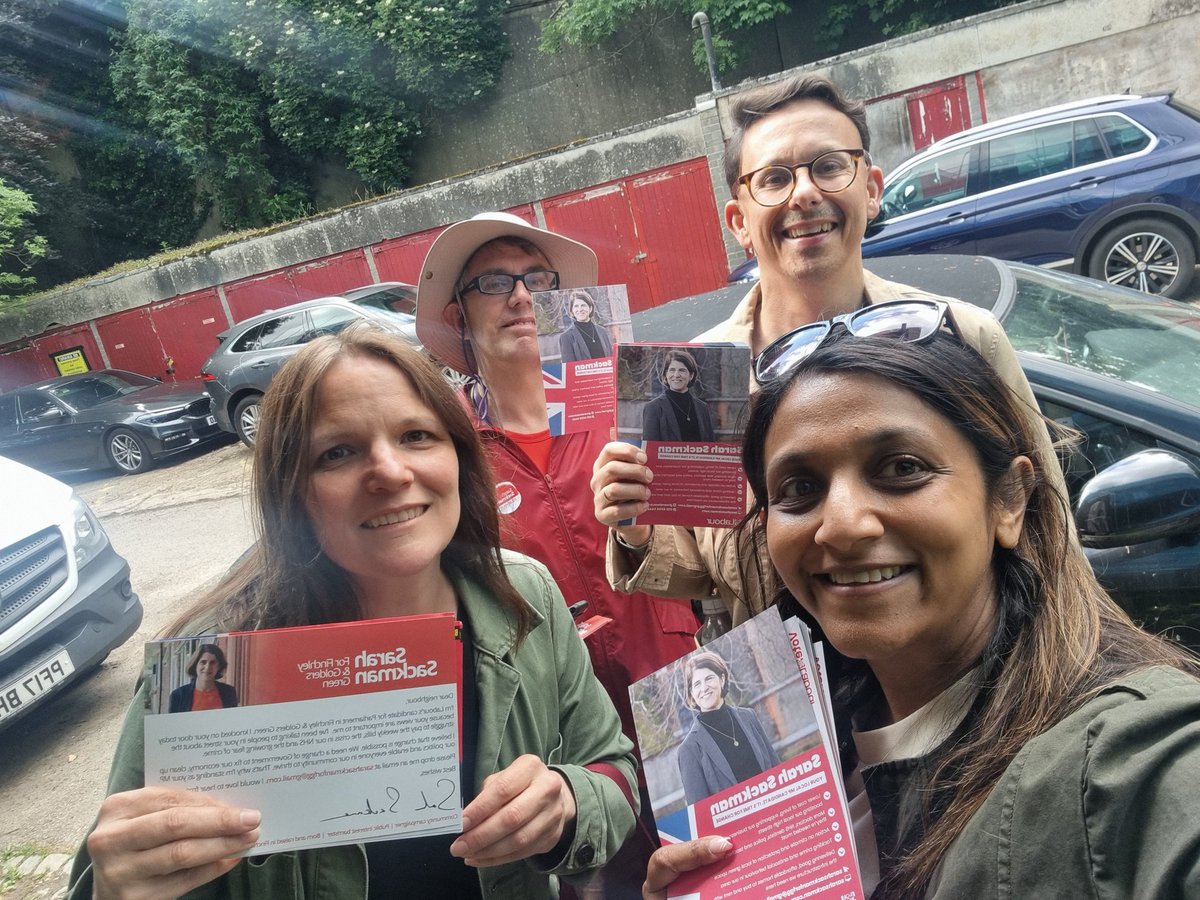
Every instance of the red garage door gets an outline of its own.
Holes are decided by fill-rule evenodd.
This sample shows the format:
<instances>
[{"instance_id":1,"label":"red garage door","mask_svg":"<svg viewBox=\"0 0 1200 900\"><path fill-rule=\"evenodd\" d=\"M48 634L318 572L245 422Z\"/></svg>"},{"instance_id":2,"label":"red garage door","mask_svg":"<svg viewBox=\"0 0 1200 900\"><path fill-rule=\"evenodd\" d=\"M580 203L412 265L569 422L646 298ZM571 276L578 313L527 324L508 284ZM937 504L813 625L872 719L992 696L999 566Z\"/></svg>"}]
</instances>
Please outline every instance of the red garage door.
<instances>
[{"instance_id":1,"label":"red garage door","mask_svg":"<svg viewBox=\"0 0 1200 900\"><path fill-rule=\"evenodd\" d=\"M304 300L340 294L345 290L373 283L363 249L357 248L351 251L322 258L290 268L289 273L298 300Z\"/></svg>"},{"instance_id":2,"label":"red garage door","mask_svg":"<svg viewBox=\"0 0 1200 900\"><path fill-rule=\"evenodd\" d=\"M964 77L959 77L923 87L905 97L911 131L915 150L923 149L935 141L959 132L971 126L971 117Z\"/></svg>"},{"instance_id":3,"label":"red garage door","mask_svg":"<svg viewBox=\"0 0 1200 900\"><path fill-rule=\"evenodd\" d=\"M95 325L107 352L112 367L138 373L152 377L167 378L167 365L164 351L151 319L148 307L139 307L96 320Z\"/></svg>"},{"instance_id":4,"label":"red garage door","mask_svg":"<svg viewBox=\"0 0 1200 900\"><path fill-rule=\"evenodd\" d=\"M50 360L40 353L33 345L18 349L0 352L0 392L11 390L21 386L53 377L57 374Z\"/></svg>"},{"instance_id":5,"label":"red garage door","mask_svg":"<svg viewBox=\"0 0 1200 900\"><path fill-rule=\"evenodd\" d=\"M601 283L624 283L628 287L631 310L638 311L680 297L721 287L727 274L726 257L720 233L721 227L704 158L700 158L542 201L548 227L588 244L598 253Z\"/></svg>"},{"instance_id":6,"label":"red garage door","mask_svg":"<svg viewBox=\"0 0 1200 900\"><path fill-rule=\"evenodd\" d=\"M214 287L177 297L151 307L151 316L165 356L174 359L174 380L187 380L199 376L203 364L219 344L215 336L230 325Z\"/></svg>"},{"instance_id":7,"label":"red garage door","mask_svg":"<svg viewBox=\"0 0 1200 900\"><path fill-rule=\"evenodd\" d=\"M105 368L104 360L88 324L79 324L40 336L32 341L38 352L49 365L49 377L55 377L59 374L53 363L49 358L50 353L81 347L90 370Z\"/></svg>"}]
</instances>

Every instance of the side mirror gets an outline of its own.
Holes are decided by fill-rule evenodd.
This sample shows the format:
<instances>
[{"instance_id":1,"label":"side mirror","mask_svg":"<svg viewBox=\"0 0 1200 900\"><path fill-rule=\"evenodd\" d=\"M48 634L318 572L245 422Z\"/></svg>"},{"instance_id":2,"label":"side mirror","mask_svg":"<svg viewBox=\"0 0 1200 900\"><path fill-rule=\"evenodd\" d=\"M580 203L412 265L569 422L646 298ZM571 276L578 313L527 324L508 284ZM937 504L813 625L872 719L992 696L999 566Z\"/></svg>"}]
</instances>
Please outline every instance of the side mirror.
<instances>
[{"instance_id":1,"label":"side mirror","mask_svg":"<svg viewBox=\"0 0 1200 900\"><path fill-rule=\"evenodd\" d=\"M1200 531L1200 470L1186 459L1170 451L1152 449L1138 452L1107 467L1083 487L1076 507L1075 520L1084 547L1101 549L1130 545L1178 535L1192 534Z\"/></svg>"}]
</instances>

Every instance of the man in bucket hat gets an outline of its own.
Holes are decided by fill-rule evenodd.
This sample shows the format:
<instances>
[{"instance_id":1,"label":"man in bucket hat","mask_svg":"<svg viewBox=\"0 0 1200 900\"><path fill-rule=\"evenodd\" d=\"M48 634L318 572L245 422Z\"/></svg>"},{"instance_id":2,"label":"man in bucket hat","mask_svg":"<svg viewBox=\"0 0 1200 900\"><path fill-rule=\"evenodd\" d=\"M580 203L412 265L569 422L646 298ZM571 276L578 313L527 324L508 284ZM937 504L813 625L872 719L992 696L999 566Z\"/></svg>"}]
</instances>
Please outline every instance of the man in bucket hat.
<instances>
[{"instance_id":1,"label":"man in bucket hat","mask_svg":"<svg viewBox=\"0 0 1200 900\"><path fill-rule=\"evenodd\" d=\"M695 649L694 634L699 624L688 602L613 591L604 572L607 529L596 520L589 480L593 461L608 439L608 429L550 437L532 295L534 291L593 286L598 282L596 253L582 243L533 226L512 214L484 213L448 227L433 243L424 262L418 288L417 333L424 346L445 365L467 377L467 392L494 471L506 546L538 559L550 570L569 605L586 601L585 619L597 614L613 619L585 639L595 673L614 701L626 734L637 742L627 690L630 684ZM647 846L631 838L630 845L604 872L605 897L639 897ZM653 822L643 789L643 821Z\"/></svg>"}]
</instances>

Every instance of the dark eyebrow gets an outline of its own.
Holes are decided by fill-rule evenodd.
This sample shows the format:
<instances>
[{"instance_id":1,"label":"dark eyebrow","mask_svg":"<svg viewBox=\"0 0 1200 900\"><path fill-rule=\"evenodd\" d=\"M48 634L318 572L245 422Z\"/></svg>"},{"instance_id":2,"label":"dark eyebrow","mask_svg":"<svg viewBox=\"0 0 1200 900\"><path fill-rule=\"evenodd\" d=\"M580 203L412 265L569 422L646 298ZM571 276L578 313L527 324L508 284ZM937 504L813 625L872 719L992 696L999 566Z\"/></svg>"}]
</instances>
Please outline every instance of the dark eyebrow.
<instances>
[{"instance_id":1,"label":"dark eyebrow","mask_svg":"<svg viewBox=\"0 0 1200 900\"><path fill-rule=\"evenodd\" d=\"M902 441L917 439L928 441L932 439L927 431L917 426L900 426L902 427L885 428L870 432L855 440L854 445L869 444L875 446L886 446ZM808 465L812 454L802 449L791 449L767 463L765 467L767 471L779 466L795 467Z\"/></svg>"}]
</instances>

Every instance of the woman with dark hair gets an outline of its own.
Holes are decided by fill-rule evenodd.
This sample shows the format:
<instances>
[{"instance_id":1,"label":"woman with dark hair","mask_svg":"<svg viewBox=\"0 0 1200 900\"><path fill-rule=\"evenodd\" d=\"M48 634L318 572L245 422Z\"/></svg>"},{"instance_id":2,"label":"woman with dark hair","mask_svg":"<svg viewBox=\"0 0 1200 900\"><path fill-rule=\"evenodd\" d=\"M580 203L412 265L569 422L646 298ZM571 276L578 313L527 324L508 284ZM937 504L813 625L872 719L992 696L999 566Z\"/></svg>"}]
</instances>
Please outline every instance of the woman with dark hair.
<instances>
[{"instance_id":1,"label":"woman with dark hair","mask_svg":"<svg viewBox=\"0 0 1200 900\"><path fill-rule=\"evenodd\" d=\"M575 290L570 292L565 305L570 324L559 336L561 360L564 364L575 361L610 357L612 353L612 339L606 327L599 321L594 300L586 290Z\"/></svg>"},{"instance_id":2,"label":"woman with dark hair","mask_svg":"<svg viewBox=\"0 0 1200 900\"><path fill-rule=\"evenodd\" d=\"M1100 586L1073 538L1068 501L1046 475L1051 462L1016 397L950 326L945 303L906 314L904 328L878 337L857 337L855 315L793 332L780 353L765 352L757 365L763 388L755 399L742 454L754 500L739 539L768 550L780 611L799 613L824 641L860 866L874 898L1055 897L1180 897L1193 895L1200 880L1200 681L1200 665L1186 650L1137 628ZM656 852L645 889L652 898L678 873L729 856L729 841L711 838Z\"/></svg>"},{"instance_id":3,"label":"woman with dark hair","mask_svg":"<svg viewBox=\"0 0 1200 900\"><path fill-rule=\"evenodd\" d=\"M431 361L393 335L358 325L306 345L277 374L264 400L254 459L254 493L259 539L256 550L209 595L168 630L188 634L329 623L402 615L454 613L463 624L461 709L463 834L334 846L240 860L258 839L259 812L235 808L195 792L143 785L143 702L131 706L97 822L72 871L72 897L177 897L206 885L201 894L236 898L393 897L398 889L414 896L528 898L557 896L558 877L585 877L612 857L633 826L636 809L632 747L606 694L591 672L587 654L561 595L540 563L499 549L499 521L492 479L478 438L465 410Z\"/></svg>"},{"instance_id":4,"label":"woman with dark hair","mask_svg":"<svg viewBox=\"0 0 1200 900\"><path fill-rule=\"evenodd\" d=\"M683 668L683 687L687 706L696 712L693 724L680 746L678 761L686 802L690 805L752 777L780 762L753 709L737 706L726 700L730 685L730 669L725 660L716 652L704 651L689 657Z\"/></svg>"},{"instance_id":5,"label":"woman with dark hair","mask_svg":"<svg viewBox=\"0 0 1200 900\"><path fill-rule=\"evenodd\" d=\"M169 699L169 712L172 713L236 707L238 703L237 692L233 687L220 681L227 669L227 662L224 652L216 644L204 643L199 645L190 658L185 671L192 679L190 683L182 685L171 692Z\"/></svg>"},{"instance_id":6,"label":"woman with dark hair","mask_svg":"<svg viewBox=\"0 0 1200 900\"><path fill-rule=\"evenodd\" d=\"M690 391L699 376L699 367L691 353L681 349L671 349L664 355L661 367L658 371L660 381L666 390L643 407L642 441L698 441L709 442L717 440L709 406Z\"/></svg>"}]
</instances>

